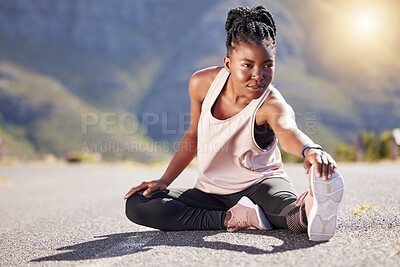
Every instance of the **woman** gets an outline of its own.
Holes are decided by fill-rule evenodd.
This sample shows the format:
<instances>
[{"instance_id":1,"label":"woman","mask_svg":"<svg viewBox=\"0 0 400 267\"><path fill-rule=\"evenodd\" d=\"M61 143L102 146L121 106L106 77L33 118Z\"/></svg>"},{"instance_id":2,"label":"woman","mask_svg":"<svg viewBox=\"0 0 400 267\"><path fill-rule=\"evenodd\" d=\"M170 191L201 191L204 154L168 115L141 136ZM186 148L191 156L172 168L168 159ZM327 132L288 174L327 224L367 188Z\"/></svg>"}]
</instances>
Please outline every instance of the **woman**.
<instances>
[{"instance_id":1,"label":"woman","mask_svg":"<svg viewBox=\"0 0 400 267\"><path fill-rule=\"evenodd\" d=\"M225 229L232 231L243 229L258 229L287 228L297 233L308 232L310 239L315 241L328 240L334 235L338 207L343 195L343 181L336 168L336 161L296 127L293 109L287 104L281 94L271 85L274 75L276 47L276 27L272 16L262 5L253 8L239 7L229 11L225 27L227 34L227 55L224 59L224 66L207 68L197 72L192 76L189 85L189 91L191 102L191 114L190 125L166 171L160 179L146 182L132 188L125 196L127 217L135 223L163 230L190 230ZM277 145L278 139L284 151L295 156L304 158L304 168L309 175L310 189L298 197L283 167L279 150ZM198 159L198 179L194 189L185 190L166 189L197 155Z\"/></svg>"}]
</instances>

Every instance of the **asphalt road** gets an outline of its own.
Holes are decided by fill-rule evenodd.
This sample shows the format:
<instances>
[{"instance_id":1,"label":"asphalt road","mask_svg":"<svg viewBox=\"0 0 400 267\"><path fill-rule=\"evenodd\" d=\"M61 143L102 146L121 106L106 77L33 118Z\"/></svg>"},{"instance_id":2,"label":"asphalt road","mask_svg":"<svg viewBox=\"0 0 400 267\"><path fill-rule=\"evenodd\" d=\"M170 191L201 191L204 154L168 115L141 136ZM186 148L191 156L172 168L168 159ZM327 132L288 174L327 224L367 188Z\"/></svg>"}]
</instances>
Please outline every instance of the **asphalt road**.
<instances>
[{"instance_id":1,"label":"asphalt road","mask_svg":"<svg viewBox=\"0 0 400 267\"><path fill-rule=\"evenodd\" d=\"M287 230L258 231L252 230L229 233L221 231L164 232L131 223L125 216L123 195L134 185L145 179L156 179L162 174L163 168L148 168L117 165L69 165L47 166L33 165L0 167L0 265L5 266L66 266L70 265L99 266L209 266L254 266L258 265L275 266L400 266L400 163L374 164L339 164L340 170L345 179L345 196L340 208L337 232L330 242L318 243L309 241L306 234L293 234ZM300 193L307 188L307 180L300 165L287 165L286 169ZM196 169L188 169L174 182L173 187L192 187L195 181ZM372 208L355 216L352 210L361 205Z\"/></svg>"}]
</instances>

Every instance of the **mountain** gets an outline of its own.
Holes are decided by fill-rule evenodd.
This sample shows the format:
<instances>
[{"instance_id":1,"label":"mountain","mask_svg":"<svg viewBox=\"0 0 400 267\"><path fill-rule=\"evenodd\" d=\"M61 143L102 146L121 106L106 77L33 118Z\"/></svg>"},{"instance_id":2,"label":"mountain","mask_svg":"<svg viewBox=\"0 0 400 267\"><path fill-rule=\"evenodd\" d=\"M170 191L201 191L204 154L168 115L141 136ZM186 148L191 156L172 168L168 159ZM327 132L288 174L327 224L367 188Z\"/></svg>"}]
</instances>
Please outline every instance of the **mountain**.
<instances>
[{"instance_id":1,"label":"mountain","mask_svg":"<svg viewBox=\"0 0 400 267\"><path fill-rule=\"evenodd\" d=\"M149 139L141 133L139 122L132 116L124 116L124 122L119 119L122 115L115 112L109 112L101 111L83 101L68 90L57 80L44 76L8 62L0 62L0 71L2 78L0 82L0 104L2 115L2 126L0 130L9 154L29 159L41 154L52 153L62 157L69 151L89 151L102 153L107 158L117 157L122 158L133 158L145 160L152 159L152 154L145 151L137 154L137 146L131 144L132 142L139 143L148 143Z\"/></svg>"},{"instance_id":2,"label":"mountain","mask_svg":"<svg viewBox=\"0 0 400 267\"><path fill-rule=\"evenodd\" d=\"M190 105L187 88L191 74L197 70L212 65L221 65L225 50L224 23L228 9L240 5L265 4L275 17L278 29L278 48L275 84L295 110L299 127L317 141L331 148L340 140L351 142L357 133L364 129L378 131L399 126L400 118L399 87L400 53L395 45L399 38L398 33L390 34L392 39L385 39L384 47L379 43L379 57L372 52L358 55L357 51L365 51L368 47L343 46L343 33L332 36L327 33L346 6L345 1L301 1L251 1L137 0L133 1L79 0L39 1L5 0L0 2L0 108L1 120L0 135L10 151L29 158L38 154L51 153L62 156L69 151L87 148L91 151L99 150L99 144L105 147L100 151L108 158L133 158L145 161L162 157L163 152L171 152L187 128ZM395 12L400 7L395 1L386 1ZM82 133L84 126L88 126L89 132Z\"/></svg>"}]
</instances>

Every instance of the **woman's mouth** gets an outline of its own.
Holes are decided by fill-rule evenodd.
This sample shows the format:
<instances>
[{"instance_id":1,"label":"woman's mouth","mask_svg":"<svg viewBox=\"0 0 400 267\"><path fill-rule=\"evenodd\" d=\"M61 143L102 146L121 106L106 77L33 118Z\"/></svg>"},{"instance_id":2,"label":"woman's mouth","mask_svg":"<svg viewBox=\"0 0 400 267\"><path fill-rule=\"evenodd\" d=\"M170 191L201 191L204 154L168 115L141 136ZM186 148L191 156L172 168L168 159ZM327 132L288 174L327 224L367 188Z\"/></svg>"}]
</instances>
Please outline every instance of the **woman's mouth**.
<instances>
[{"instance_id":1,"label":"woman's mouth","mask_svg":"<svg viewBox=\"0 0 400 267\"><path fill-rule=\"evenodd\" d=\"M265 85L261 85L261 84L259 85L248 85L247 88L252 91L259 91L264 89L265 87Z\"/></svg>"}]
</instances>

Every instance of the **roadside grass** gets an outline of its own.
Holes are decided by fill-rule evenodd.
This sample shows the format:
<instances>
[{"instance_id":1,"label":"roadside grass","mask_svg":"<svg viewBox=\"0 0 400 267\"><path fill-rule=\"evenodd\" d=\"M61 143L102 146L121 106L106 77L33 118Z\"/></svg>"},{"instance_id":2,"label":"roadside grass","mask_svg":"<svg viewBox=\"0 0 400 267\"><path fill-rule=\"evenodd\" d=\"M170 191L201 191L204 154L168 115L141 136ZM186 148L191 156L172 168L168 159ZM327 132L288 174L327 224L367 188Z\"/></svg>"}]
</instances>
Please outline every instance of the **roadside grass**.
<instances>
[{"instance_id":1,"label":"roadside grass","mask_svg":"<svg viewBox=\"0 0 400 267\"><path fill-rule=\"evenodd\" d=\"M369 210L371 210L377 208L377 207L373 205L369 205L359 204L357 207L352 209L352 214L355 215L360 215L360 214L365 212Z\"/></svg>"},{"instance_id":2,"label":"roadside grass","mask_svg":"<svg viewBox=\"0 0 400 267\"><path fill-rule=\"evenodd\" d=\"M396 246L390 253L390 256L394 257L399 256L400 256L400 245Z\"/></svg>"}]
</instances>

